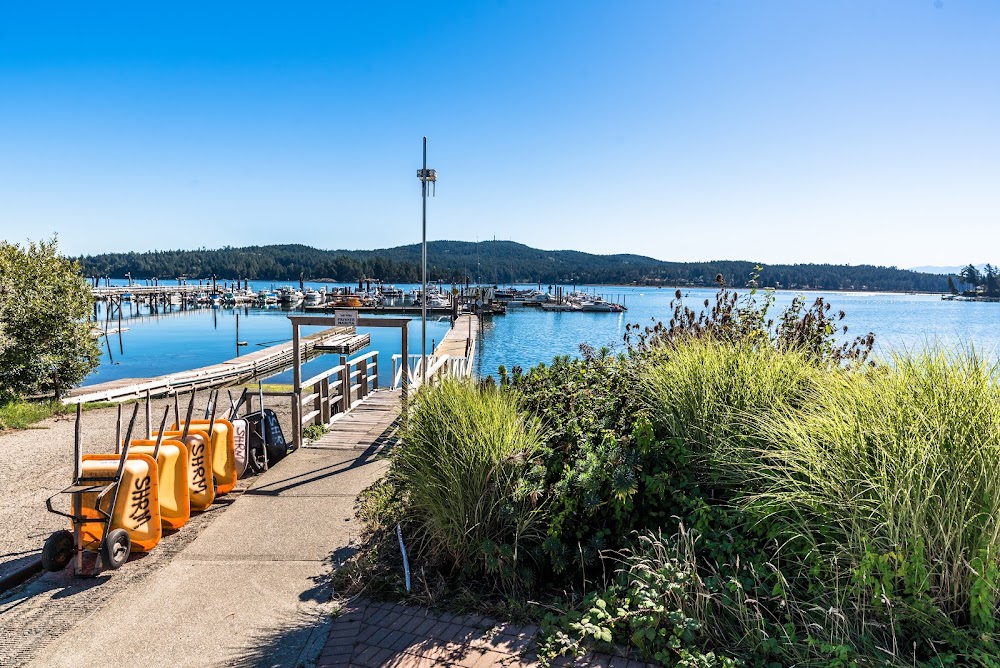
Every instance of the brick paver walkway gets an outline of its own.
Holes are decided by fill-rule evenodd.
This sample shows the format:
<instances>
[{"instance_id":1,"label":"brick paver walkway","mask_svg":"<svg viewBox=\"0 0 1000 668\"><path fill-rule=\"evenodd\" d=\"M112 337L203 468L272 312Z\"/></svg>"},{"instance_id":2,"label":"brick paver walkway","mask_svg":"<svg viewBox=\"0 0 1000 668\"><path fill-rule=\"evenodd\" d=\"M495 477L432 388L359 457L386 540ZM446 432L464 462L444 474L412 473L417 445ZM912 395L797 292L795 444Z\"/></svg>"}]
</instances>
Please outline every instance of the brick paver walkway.
<instances>
[{"instance_id":1,"label":"brick paver walkway","mask_svg":"<svg viewBox=\"0 0 1000 668\"><path fill-rule=\"evenodd\" d=\"M534 637L538 630L536 626L518 627L478 616L458 616L447 613L435 613L423 608L358 599L344 606L333 624L324 650L317 663L317 668L328 668L348 666L371 668L386 666L402 668L422 668L434 666L460 666L466 668L485 668L491 666L536 667ZM577 658L559 658L553 666L585 666L605 668L645 668L651 664L625 658L590 654Z\"/></svg>"}]
</instances>

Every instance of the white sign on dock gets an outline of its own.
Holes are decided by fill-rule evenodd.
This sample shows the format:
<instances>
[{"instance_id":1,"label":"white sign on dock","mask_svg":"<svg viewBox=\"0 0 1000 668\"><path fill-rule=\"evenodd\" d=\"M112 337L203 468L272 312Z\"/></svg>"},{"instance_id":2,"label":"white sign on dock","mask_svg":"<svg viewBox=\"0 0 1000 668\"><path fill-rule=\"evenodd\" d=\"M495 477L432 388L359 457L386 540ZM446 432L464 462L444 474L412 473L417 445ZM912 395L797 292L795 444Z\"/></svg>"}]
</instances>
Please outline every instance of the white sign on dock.
<instances>
[{"instance_id":1,"label":"white sign on dock","mask_svg":"<svg viewBox=\"0 0 1000 668\"><path fill-rule=\"evenodd\" d=\"M354 310L339 310L339 309L334 312L336 326L349 326L356 327L358 320L358 311Z\"/></svg>"}]
</instances>

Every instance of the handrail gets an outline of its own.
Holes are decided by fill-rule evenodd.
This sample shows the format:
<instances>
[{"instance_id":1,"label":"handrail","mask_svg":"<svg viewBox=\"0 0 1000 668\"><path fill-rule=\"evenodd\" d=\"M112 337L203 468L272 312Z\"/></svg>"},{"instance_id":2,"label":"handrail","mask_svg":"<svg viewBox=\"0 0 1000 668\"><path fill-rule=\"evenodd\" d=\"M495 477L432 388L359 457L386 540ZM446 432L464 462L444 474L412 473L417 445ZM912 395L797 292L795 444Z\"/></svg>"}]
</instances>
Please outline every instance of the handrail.
<instances>
[{"instance_id":1,"label":"handrail","mask_svg":"<svg viewBox=\"0 0 1000 668\"><path fill-rule=\"evenodd\" d=\"M429 382L444 376L463 378L471 375L472 367L472 354L467 357L431 354L426 356L427 369L426 376ZM418 388L422 383L425 375L422 371L422 367L425 357L418 354L407 354L406 361L410 388ZM402 383L403 354L394 354L392 358L393 364L393 388L398 388Z\"/></svg>"},{"instance_id":2,"label":"handrail","mask_svg":"<svg viewBox=\"0 0 1000 668\"><path fill-rule=\"evenodd\" d=\"M367 353L356 357L349 361L349 363L355 363L367 359L378 356L378 351L371 351Z\"/></svg>"},{"instance_id":3,"label":"handrail","mask_svg":"<svg viewBox=\"0 0 1000 668\"><path fill-rule=\"evenodd\" d=\"M305 380L301 381L301 386L305 387L310 386L331 376L341 371L345 367L342 365L338 365Z\"/></svg>"},{"instance_id":4,"label":"handrail","mask_svg":"<svg viewBox=\"0 0 1000 668\"><path fill-rule=\"evenodd\" d=\"M437 372L453 359L451 356L446 355L437 359L427 370L427 378L433 378Z\"/></svg>"},{"instance_id":5,"label":"handrail","mask_svg":"<svg viewBox=\"0 0 1000 668\"><path fill-rule=\"evenodd\" d=\"M360 400L367 396L371 390L378 388L378 351L370 351L348 360L344 355L340 356L340 363L299 383L300 422L299 428L312 424L329 426L340 414L350 410L353 402Z\"/></svg>"}]
</instances>

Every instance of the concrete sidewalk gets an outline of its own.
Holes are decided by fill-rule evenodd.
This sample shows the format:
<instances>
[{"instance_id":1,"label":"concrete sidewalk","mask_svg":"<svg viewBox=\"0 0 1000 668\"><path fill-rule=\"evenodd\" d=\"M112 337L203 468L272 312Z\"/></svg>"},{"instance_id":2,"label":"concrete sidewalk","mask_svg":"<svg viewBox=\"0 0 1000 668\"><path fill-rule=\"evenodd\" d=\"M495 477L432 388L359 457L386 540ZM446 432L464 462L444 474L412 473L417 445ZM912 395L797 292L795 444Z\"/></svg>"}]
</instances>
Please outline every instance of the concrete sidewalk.
<instances>
[{"instance_id":1,"label":"concrete sidewalk","mask_svg":"<svg viewBox=\"0 0 1000 668\"><path fill-rule=\"evenodd\" d=\"M288 666L313 665L330 633L332 605L328 579L333 563L346 556L362 530L354 518L354 504L357 494L386 471L387 463L375 457L392 437L394 414L386 413L382 420L371 420L372 411L359 411L369 415L367 447L339 446L331 434L313 447L300 449L261 476L243 495L166 566L135 586L113 596L110 601L43 649L28 665L41 667L138 666L173 668L219 666ZM398 401L398 394L386 392L386 396L372 395L373 403Z\"/></svg>"}]
</instances>

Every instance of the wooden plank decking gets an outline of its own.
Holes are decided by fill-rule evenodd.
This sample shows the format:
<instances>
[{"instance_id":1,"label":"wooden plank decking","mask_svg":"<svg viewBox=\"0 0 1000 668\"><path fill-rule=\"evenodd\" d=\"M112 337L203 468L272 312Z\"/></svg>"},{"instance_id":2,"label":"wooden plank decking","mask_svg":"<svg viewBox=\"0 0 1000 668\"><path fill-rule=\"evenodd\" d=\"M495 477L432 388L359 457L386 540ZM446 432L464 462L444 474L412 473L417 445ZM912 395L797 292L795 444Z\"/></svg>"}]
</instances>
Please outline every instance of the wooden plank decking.
<instances>
[{"instance_id":1,"label":"wooden plank decking","mask_svg":"<svg viewBox=\"0 0 1000 668\"><path fill-rule=\"evenodd\" d=\"M394 438L401 410L401 394L399 390L380 389L373 392L360 402L352 404L350 411L337 415L330 426L330 431L317 440L305 447L311 448L361 450L373 447L380 448L390 443Z\"/></svg>"},{"instance_id":2,"label":"wooden plank decking","mask_svg":"<svg viewBox=\"0 0 1000 668\"><path fill-rule=\"evenodd\" d=\"M472 357L475 351L479 330L478 316L471 314L463 314L457 318L434 352L437 357L449 356L454 357Z\"/></svg>"}]
</instances>

